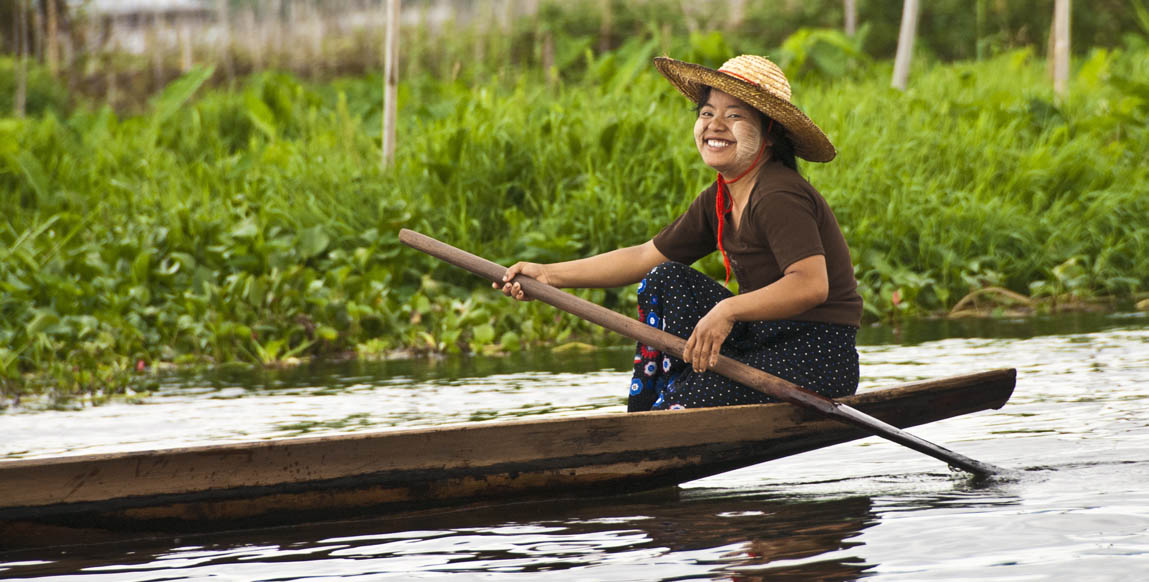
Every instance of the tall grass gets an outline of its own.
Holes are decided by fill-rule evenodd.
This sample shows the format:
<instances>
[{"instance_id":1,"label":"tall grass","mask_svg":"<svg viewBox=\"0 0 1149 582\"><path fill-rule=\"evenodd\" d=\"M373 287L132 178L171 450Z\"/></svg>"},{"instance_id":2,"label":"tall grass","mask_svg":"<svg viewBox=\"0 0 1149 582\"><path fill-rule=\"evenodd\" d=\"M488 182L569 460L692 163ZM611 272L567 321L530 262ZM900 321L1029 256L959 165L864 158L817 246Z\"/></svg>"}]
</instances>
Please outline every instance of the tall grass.
<instances>
[{"instance_id":1,"label":"tall grass","mask_svg":"<svg viewBox=\"0 0 1149 582\"><path fill-rule=\"evenodd\" d=\"M583 77L549 86L539 77L484 84L417 77L401 86L398 155L391 172L378 169L380 79L349 79L316 86L276 72L257 75L235 90L203 91L210 69L194 71L167 88L142 116L121 118L107 109L0 122L0 383L8 398L31 391L54 391L60 397L114 391L132 383L137 368L187 362L280 362L293 356L384 353L396 349L485 352L571 340L606 341L603 333L541 305L508 302L472 277L397 245L397 229L411 227L504 263L570 259L649 239L714 178L692 149L690 105L650 69L657 43L637 42L603 56L585 53ZM806 164L802 170L835 208L852 250L869 321L945 311L972 290L997 285L1025 295L1133 298L1149 286L1149 201L1146 170L1149 49L1097 53L1078 70L1070 100L1056 104L1043 77L1043 66L1024 50L978 64L922 66L907 94L889 90L884 65L857 64L853 77L830 82L795 72L797 100L837 143L841 156L828 165ZM635 304L630 289L585 291L584 296L629 313ZM712 256L700 265L715 275L722 268Z\"/></svg>"}]
</instances>

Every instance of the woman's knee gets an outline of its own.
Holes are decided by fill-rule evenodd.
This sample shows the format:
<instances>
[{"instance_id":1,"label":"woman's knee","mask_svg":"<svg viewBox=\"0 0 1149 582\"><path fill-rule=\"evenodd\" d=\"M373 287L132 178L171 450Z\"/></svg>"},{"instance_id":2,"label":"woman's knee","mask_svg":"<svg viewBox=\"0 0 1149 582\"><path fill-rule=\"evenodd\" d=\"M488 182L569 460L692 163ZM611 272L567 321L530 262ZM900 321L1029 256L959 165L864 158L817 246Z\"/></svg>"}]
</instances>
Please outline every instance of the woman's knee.
<instances>
[{"instance_id":1,"label":"woman's knee","mask_svg":"<svg viewBox=\"0 0 1149 582\"><path fill-rule=\"evenodd\" d=\"M654 267L648 272L647 276L657 275L664 277L694 271L694 269L688 265L674 261L666 261Z\"/></svg>"},{"instance_id":2,"label":"woman's knee","mask_svg":"<svg viewBox=\"0 0 1149 582\"><path fill-rule=\"evenodd\" d=\"M671 261L666 261L652 268L647 274L640 284L637 292L641 294L652 287L658 286L669 280L676 280L695 270L693 268L682 263Z\"/></svg>"}]
</instances>

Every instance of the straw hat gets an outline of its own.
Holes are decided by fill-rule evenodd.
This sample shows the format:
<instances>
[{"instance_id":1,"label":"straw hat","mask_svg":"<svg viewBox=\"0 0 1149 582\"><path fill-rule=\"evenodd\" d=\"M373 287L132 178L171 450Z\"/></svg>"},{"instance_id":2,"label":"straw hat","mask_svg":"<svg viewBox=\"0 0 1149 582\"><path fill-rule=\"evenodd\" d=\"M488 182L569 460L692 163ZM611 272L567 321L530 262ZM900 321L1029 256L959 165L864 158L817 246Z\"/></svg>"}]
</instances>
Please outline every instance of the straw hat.
<instances>
[{"instance_id":1,"label":"straw hat","mask_svg":"<svg viewBox=\"0 0 1149 582\"><path fill-rule=\"evenodd\" d=\"M796 155L807 160L817 162L828 162L836 156L836 149L819 127L800 110L790 102L791 92L789 83L781 69L773 62L763 57L751 55L741 55L728 60L718 70L666 57L655 57L654 65L679 91L697 104L702 97L703 87L707 86L718 89L735 97L754 107L785 127L793 144Z\"/></svg>"}]
</instances>

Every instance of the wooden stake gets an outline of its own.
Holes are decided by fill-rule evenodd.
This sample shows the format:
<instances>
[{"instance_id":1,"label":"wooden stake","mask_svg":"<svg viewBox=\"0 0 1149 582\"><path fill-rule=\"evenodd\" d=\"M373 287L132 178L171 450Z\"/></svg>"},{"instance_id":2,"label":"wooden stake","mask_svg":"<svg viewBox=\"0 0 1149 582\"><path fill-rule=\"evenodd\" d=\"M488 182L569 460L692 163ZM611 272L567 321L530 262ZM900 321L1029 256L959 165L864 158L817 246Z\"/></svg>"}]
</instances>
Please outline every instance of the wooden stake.
<instances>
[{"instance_id":1,"label":"wooden stake","mask_svg":"<svg viewBox=\"0 0 1149 582\"><path fill-rule=\"evenodd\" d=\"M387 10L385 26L384 85L384 95L382 127L382 166L385 170L393 165L395 149L395 128L397 112L396 104L398 77L398 62L401 4L401 0L387 0L386 5Z\"/></svg>"},{"instance_id":2,"label":"wooden stake","mask_svg":"<svg viewBox=\"0 0 1149 582\"><path fill-rule=\"evenodd\" d=\"M1068 90L1070 55L1070 0L1055 0L1054 10L1053 73L1054 92L1058 100L1062 100L1068 95Z\"/></svg>"},{"instance_id":3,"label":"wooden stake","mask_svg":"<svg viewBox=\"0 0 1149 582\"><path fill-rule=\"evenodd\" d=\"M27 9L27 0L17 0L16 19L17 34L16 41L18 58L19 62L16 71L16 93L13 100L13 115L18 118L24 118L26 111L27 79L28 42Z\"/></svg>"},{"instance_id":4,"label":"wooden stake","mask_svg":"<svg viewBox=\"0 0 1149 582\"><path fill-rule=\"evenodd\" d=\"M854 37L856 35L857 27L857 4L856 0L844 0L844 26L845 34L850 37Z\"/></svg>"},{"instance_id":5,"label":"wooden stake","mask_svg":"<svg viewBox=\"0 0 1149 582\"><path fill-rule=\"evenodd\" d=\"M918 0L904 0L901 24L895 60L892 87L904 91L906 88L912 57L914 40L919 9Z\"/></svg>"},{"instance_id":6,"label":"wooden stake","mask_svg":"<svg viewBox=\"0 0 1149 582\"><path fill-rule=\"evenodd\" d=\"M58 27L57 0L46 0L45 4L46 12L46 35L45 58L49 71L53 76L57 76L59 63L58 44Z\"/></svg>"}]
</instances>

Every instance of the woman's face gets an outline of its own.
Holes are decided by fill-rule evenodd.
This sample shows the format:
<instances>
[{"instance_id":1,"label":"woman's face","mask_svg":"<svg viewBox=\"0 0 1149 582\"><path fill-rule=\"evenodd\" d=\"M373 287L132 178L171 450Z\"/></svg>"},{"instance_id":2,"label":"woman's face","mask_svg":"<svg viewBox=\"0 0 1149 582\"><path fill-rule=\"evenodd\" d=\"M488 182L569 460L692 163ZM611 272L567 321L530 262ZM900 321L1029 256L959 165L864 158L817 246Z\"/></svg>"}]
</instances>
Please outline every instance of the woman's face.
<instances>
[{"instance_id":1,"label":"woman's face","mask_svg":"<svg viewBox=\"0 0 1149 582\"><path fill-rule=\"evenodd\" d=\"M694 130L696 145L704 162L730 179L739 175L748 169L757 157L766 138L762 132L761 113L737 98L717 89L712 89L699 111ZM767 140L767 148L771 145Z\"/></svg>"}]
</instances>

